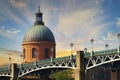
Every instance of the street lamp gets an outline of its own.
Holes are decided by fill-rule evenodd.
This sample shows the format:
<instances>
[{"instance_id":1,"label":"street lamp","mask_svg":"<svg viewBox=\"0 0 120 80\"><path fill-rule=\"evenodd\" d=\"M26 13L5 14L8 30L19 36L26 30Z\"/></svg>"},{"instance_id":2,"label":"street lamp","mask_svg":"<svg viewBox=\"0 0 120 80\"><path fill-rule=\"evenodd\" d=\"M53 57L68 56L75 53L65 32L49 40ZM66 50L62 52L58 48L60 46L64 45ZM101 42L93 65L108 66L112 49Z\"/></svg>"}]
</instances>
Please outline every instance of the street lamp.
<instances>
[{"instance_id":1,"label":"street lamp","mask_svg":"<svg viewBox=\"0 0 120 80\"><path fill-rule=\"evenodd\" d=\"M107 44L105 44L106 51L104 52L107 53L108 51L107 52L109 45Z\"/></svg>"},{"instance_id":2,"label":"street lamp","mask_svg":"<svg viewBox=\"0 0 120 80\"><path fill-rule=\"evenodd\" d=\"M109 45L107 43L105 46L107 50L109 46Z\"/></svg>"},{"instance_id":3,"label":"street lamp","mask_svg":"<svg viewBox=\"0 0 120 80\"><path fill-rule=\"evenodd\" d=\"M116 36L118 37L119 47L119 54L120 52L120 33Z\"/></svg>"},{"instance_id":4,"label":"street lamp","mask_svg":"<svg viewBox=\"0 0 120 80\"><path fill-rule=\"evenodd\" d=\"M87 53L87 48L84 48L84 53Z\"/></svg>"},{"instance_id":5,"label":"street lamp","mask_svg":"<svg viewBox=\"0 0 120 80\"><path fill-rule=\"evenodd\" d=\"M71 57L70 57L72 60L72 49L74 44L72 43L70 43L71 51Z\"/></svg>"},{"instance_id":6,"label":"street lamp","mask_svg":"<svg viewBox=\"0 0 120 80\"><path fill-rule=\"evenodd\" d=\"M87 52L87 48L84 48L84 55L88 55Z\"/></svg>"},{"instance_id":7,"label":"street lamp","mask_svg":"<svg viewBox=\"0 0 120 80\"><path fill-rule=\"evenodd\" d=\"M74 44L72 43L70 44L71 48L71 56L72 54L72 49Z\"/></svg>"},{"instance_id":8,"label":"street lamp","mask_svg":"<svg viewBox=\"0 0 120 80\"><path fill-rule=\"evenodd\" d=\"M93 47L94 39L91 39L90 41L92 46L92 50L91 57L93 56L94 50L93 52Z\"/></svg>"},{"instance_id":9,"label":"street lamp","mask_svg":"<svg viewBox=\"0 0 120 80\"><path fill-rule=\"evenodd\" d=\"M11 57L9 57L9 64L11 68Z\"/></svg>"}]
</instances>

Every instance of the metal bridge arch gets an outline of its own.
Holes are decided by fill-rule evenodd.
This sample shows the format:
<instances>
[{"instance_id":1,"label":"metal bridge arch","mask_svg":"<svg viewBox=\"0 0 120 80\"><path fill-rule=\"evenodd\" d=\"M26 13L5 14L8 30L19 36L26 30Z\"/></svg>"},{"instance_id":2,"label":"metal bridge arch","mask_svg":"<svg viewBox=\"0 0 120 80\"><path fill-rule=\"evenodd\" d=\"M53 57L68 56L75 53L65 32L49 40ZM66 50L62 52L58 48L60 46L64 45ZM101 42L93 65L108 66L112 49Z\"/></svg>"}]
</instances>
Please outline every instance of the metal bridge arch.
<instances>
[{"instance_id":1,"label":"metal bridge arch","mask_svg":"<svg viewBox=\"0 0 120 80\"><path fill-rule=\"evenodd\" d=\"M98 56L89 58L86 62L86 70L99 66L107 63L118 61L120 60L120 54L118 53L116 54L108 55L102 56Z\"/></svg>"},{"instance_id":2,"label":"metal bridge arch","mask_svg":"<svg viewBox=\"0 0 120 80\"><path fill-rule=\"evenodd\" d=\"M19 72L18 77L19 78L23 76L28 74L29 73L41 70L46 69L59 68L72 69L76 69L76 61L57 61L59 62L55 62L51 63L53 62L49 63L41 64L35 65L24 67L21 68Z\"/></svg>"}]
</instances>

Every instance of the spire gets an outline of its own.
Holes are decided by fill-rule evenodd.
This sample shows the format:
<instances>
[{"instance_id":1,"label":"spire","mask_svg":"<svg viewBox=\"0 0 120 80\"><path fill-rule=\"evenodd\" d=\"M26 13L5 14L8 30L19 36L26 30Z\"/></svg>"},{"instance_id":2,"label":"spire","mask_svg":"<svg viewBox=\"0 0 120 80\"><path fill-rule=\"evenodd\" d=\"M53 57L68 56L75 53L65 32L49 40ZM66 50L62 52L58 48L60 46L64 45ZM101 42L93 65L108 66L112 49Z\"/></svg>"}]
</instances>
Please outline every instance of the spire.
<instances>
[{"instance_id":1,"label":"spire","mask_svg":"<svg viewBox=\"0 0 120 80\"><path fill-rule=\"evenodd\" d=\"M38 6L38 12L40 12L40 6Z\"/></svg>"},{"instance_id":2,"label":"spire","mask_svg":"<svg viewBox=\"0 0 120 80\"><path fill-rule=\"evenodd\" d=\"M44 22L42 20L42 15L43 15L40 11L40 6L38 6L38 12L36 14L36 20L34 24L35 25L44 25Z\"/></svg>"}]
</instances>

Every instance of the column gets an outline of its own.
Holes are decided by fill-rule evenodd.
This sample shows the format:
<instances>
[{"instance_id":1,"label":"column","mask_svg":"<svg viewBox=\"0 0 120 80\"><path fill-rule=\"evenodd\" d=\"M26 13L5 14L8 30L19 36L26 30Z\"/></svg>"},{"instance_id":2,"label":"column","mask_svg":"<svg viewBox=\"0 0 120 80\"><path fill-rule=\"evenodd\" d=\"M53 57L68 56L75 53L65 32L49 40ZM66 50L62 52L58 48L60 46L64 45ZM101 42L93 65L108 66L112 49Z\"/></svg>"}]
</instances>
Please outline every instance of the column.
<instances>
[{"instance_id":1,"label":"column","mask_svg":"<svg viewBox=\"0 0 120 80\"><path fill-rule=\"evenodd\" d=\"M17 64L13 63L12 65L11 63L11 76L10 80L17 80L18 72L17 68Z\"/></svg>"},{"instance_id":2,"label":"column","mask_svg":"<svg viewBox=\"0 0 120 80\"><path fill-rule=\"evenodd\" d=\"M77 69L75 71L75 80L85 80L85 67L84 56L84 52L82 51L77 51L76 60L77 65Z\"/></svg>"}]
</instances>

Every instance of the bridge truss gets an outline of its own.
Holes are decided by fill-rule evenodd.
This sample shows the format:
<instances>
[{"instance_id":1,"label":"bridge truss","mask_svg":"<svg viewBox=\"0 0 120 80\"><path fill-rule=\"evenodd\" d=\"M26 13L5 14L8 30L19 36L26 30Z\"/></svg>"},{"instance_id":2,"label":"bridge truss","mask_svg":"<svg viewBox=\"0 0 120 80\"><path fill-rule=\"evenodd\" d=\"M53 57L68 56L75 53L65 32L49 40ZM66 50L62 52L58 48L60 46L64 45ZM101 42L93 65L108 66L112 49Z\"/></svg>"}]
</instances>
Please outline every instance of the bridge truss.
<instances>
[{"instance_id":1,"label":"bridge truss","mask_svg":"<svg viewBox=\"0 0 120 80\"><path fill-rule=\"evenodd\" d=\"M66 56L68 57L57 58L45 60L41 60L39 61L33 62L22 64L17 66L19 72L18 74L18 78L28 74L32 72L41 70L45 69L54 68L66 68L77 69L76 64L77 66L76 60L76 56ZM92 53L93 54L95 55L91 56L91 53L85 53L84 54L85 68L86 70L102 65L109 63L112 63L120 60L120 54L119 49L114 49L110 50L106 50ZM6 76L11 77L11 72L10 67L8 68L0 68L0 76Z\"/></svg>"},{"instance_id":2,"label":"bridge truss","mask_svg":"<svg viewBox=\"0 0 120 80\"><path fill-rule=\"evenodd\" d=\"M59 61L49 62L44 63L40 64L42 63L37 63L37 62L32 65L28 65L28 64L21 67L19 72L18 77L21 77L29 73L40 70L51 68L67 68L76 69L76 61L74 59L70 60L71 59L68 59Z\"/></svg>"},{"instance_id":3,"label":"bridge truss","mask_svg":"<svg viewBox=\"0 0 120 80\"><path fill-rule=\"evenodd\" d=\"M95 56L90 58L86 60L86 70L99 66L107 63L118 61L120 60L120 54L111 54L113 55L100 56L95 57L97 56Z\"/></svg>"}]
</instances>

